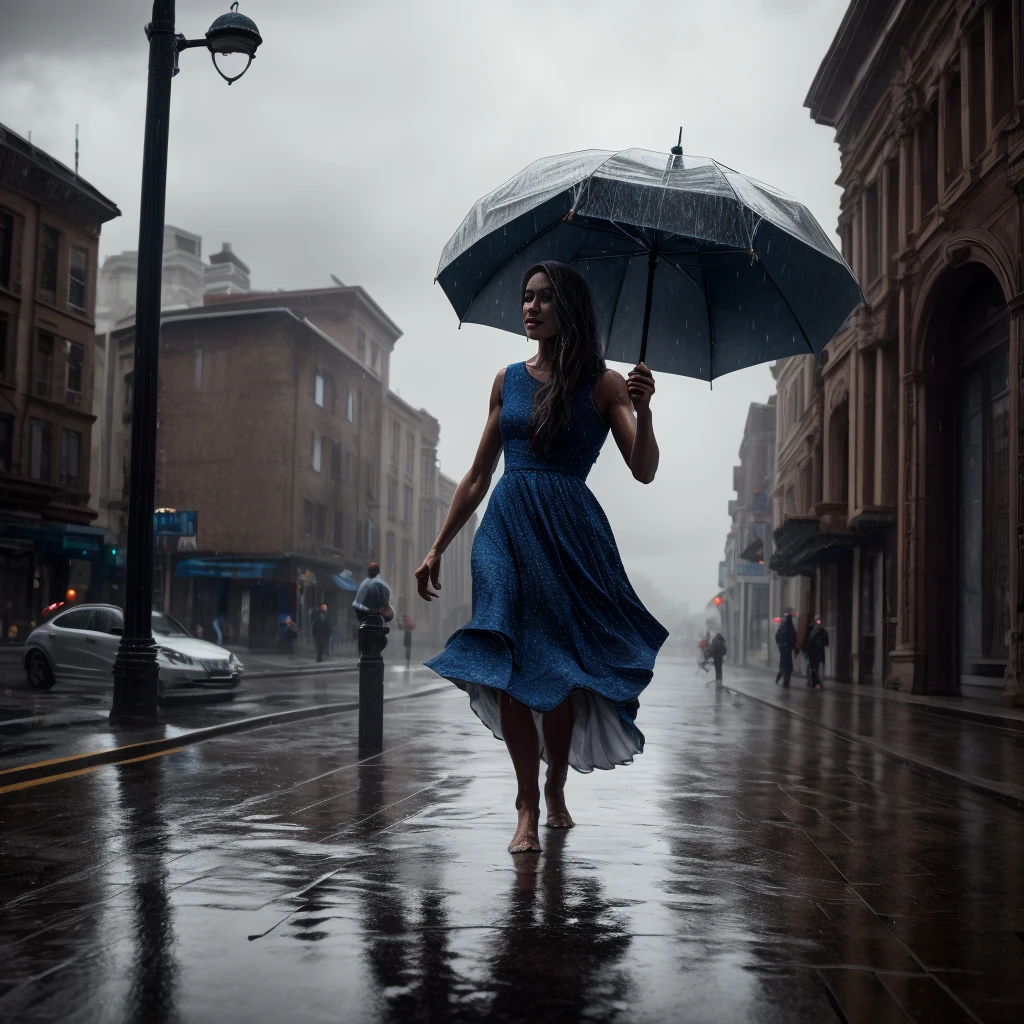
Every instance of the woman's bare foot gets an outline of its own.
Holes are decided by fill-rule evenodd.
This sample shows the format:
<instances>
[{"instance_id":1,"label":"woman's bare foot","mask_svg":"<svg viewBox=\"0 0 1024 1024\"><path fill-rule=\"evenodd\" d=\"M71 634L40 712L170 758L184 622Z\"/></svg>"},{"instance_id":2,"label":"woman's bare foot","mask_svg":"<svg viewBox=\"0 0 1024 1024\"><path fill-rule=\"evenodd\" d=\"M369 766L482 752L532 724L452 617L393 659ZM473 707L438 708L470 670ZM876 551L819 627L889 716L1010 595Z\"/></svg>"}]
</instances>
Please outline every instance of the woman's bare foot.
<instances>
[{"instance_id":1,"label":"woman's bare foot","mask_svg":"<svg viewBox=\"0 0 1024 1024\"><path fill-rule=\"evenodd\" d=\"M546 823L548 827L565 829L574 827L574 822L566 807L564 795L564 788L568 771L567 766L554 774L549 766L547 771L544 792L547 811L547 818Z\"/></svg>"},{"instance_id":2,"label":"woman's bare foot","mask_svg":"<svg viewBox=\"0 0 1024 1024\"><path fill-rule=\"evenodd\" d=\"M539 808L525 804L518 808L518 826L515 834L508 848L509 853L514 854L528 852L541 852L538 827L539 819Z\"/></svg>"}]
</instances>

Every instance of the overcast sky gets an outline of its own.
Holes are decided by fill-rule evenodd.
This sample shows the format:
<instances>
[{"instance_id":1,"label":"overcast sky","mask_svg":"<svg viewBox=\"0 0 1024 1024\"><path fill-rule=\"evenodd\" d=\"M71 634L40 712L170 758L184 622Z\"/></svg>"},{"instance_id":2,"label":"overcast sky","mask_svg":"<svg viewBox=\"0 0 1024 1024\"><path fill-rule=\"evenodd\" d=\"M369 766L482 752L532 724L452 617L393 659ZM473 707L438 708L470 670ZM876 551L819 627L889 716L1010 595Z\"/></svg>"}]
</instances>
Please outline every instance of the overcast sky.
<instances>
[{"instance_id":1,"label":"overcast sky","mask_svg":"<svg viewBox=\"0 0 1024 1024\"><path fill-rule=\"evenodd\" d=\"M230 88L216 75L204 50L183 52L172 104L167 220L204 236L204 254L229 241L251 268L254 289L329 287L331 274L366 288L404 331L392 361L392 388L440 418L442 469L457 478L467 470L485 417L489 387L496 369L531 353L524 338L458 322L433 278L442 248L475 200L539 156L588 148L670 148L681 124L685 151L713 157L798 197L832 233L838 213L838 155L831 130L812 123L802 101L847 5L845 0L637 0L530 3L361 0L243 0L240 10L255 20L265 40L247 76ZM81 124L81 175L118 204L124 215L104 228L100 256L136 247L147 54L143 30L152 6L140 0L0 0L0 121L71 165L75 122ZM610 442L589 483L609 514L627 567L640 593L662 612L666 600L699 610L715 591L728 522L726 507L748 404L774 391L767 367L755 367L708 384L661 374L653 407L662 456L658 479L647 489L633 482ZM178 31L200 37L227 3L178 0Z\"/></svg>"}]
</instances>

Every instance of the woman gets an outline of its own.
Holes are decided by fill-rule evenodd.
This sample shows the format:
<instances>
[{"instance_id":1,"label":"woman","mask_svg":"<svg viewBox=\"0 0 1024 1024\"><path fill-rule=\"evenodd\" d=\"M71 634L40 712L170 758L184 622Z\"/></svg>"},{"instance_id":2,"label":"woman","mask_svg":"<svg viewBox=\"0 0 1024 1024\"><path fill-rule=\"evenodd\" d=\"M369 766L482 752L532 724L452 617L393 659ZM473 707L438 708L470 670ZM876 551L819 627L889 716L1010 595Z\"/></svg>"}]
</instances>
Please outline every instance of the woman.
<instances>
[{"instance_id":1,"label":"woman","mask_svg":"<svg viewBox=\"0 0 1024 1024\"><path fill-rule=\"evenodd\" d=\"M652 482L660 459L649 409L655 380L642 363L625 379L605 367L591 292L581 274L558 262L543 262L527 272L523 284L522 315L527 338L538 345L536 356L499 372L491 389L489 417L472 467L457 488L444 526L416 574L421 598L437 598L442 554L487 494L498 458L504 447L505 467L475 538L472 556L473 618L427 666L468 692L474 712L507 746L516 771L518 824L509 852L539 851L539 759L548 763L544 793L549 827L573 827L563 794L569 765L582 772L629 763L645 742L635 723L639 695L651 678L656 654L668 634L641 604L626 577L607 519L584 482L610 430L635 480Z\"/></svg>"}]
</instances>

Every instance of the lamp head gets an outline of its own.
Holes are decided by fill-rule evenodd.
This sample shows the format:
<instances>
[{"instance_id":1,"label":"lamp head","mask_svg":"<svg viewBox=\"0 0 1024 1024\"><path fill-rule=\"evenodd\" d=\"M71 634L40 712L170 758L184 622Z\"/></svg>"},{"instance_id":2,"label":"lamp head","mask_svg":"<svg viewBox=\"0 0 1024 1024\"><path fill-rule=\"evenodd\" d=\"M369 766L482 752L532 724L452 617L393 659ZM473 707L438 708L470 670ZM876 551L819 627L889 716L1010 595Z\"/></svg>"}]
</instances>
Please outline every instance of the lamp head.
<instances>
[{"instance_id":1,"label":"lamp head","mask_svg":"<svg viewBox=\"0 0 1024 1024\"><path fill-rule=\"evenodd\" d=\"M254 22L237 11L238 5L237 0L231 6L231 10L217 18L206 33L206 40L214 65L218 72L230 85L246 72L254 57L262 39ZM238 74L232 76L226 75L217 62L217 57L240 53L247 58L246 64Z\"/></svg>"}]
</instances>

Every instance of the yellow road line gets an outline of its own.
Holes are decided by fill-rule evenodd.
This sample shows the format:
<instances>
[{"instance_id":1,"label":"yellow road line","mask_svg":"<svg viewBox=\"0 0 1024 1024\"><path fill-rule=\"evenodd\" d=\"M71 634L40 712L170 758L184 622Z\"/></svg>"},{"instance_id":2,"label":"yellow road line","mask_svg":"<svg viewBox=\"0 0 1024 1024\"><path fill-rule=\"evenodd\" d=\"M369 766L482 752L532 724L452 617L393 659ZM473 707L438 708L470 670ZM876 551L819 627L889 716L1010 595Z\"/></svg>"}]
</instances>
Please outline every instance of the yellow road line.
<instances>
[{"instance_id":1,"label":"yellow road line","mask_svg":"<svg viewBox=\"0 0 1024 1024\"><path fill-rule=\"evenodd\" d=\"M105 755L113 752L151 745L152 741L143 741L128 745L100 750L69 755L63 757L22 765L0 770L0 775L8 774L14 772L26 772L37 768L41 768L94 756Z\"/></svg>"},{"instance_id":2,"label":"yellow road line","mask_svg":"<svg viewBox=\"0 0 1024 1024\"><path fill-rule=\"evenodd\" d=\"M0 787L0 795L66 779L80 776L94 772L104 767L112 767L118 764L130 764L184 751L183 746L104 765L96 765L68 772L61 773Z\"/></svg>"}]
</instances>

